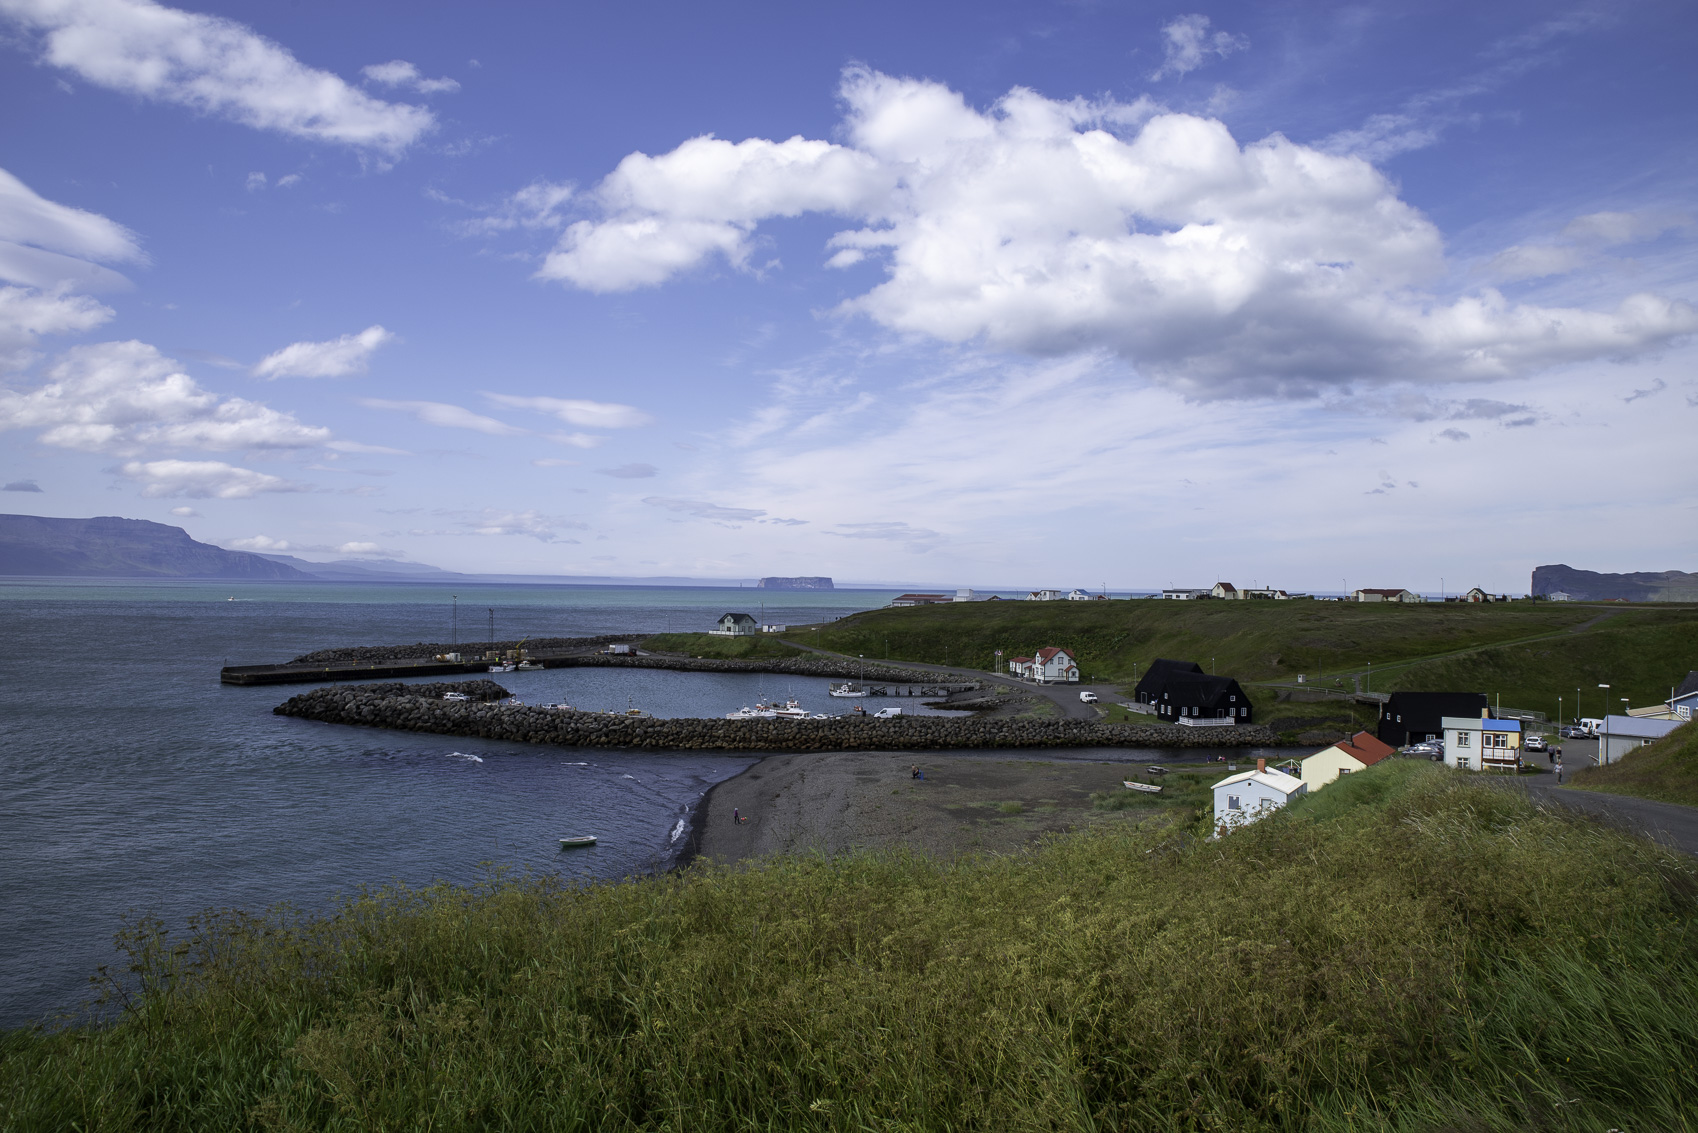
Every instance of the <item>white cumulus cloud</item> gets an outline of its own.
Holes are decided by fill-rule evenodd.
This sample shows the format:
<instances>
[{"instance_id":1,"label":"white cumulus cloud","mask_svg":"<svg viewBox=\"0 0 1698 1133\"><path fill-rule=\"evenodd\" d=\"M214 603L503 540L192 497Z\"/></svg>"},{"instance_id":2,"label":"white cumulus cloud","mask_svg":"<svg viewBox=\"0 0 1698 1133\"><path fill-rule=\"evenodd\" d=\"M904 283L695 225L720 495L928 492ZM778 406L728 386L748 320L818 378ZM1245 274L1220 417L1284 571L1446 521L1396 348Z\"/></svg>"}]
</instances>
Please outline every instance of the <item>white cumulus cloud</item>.
<instances>
[{"instance_id":1,"label":"white cumulus cloud","mask_svg":"<svg viewBox=\"0 0 1698 1133\"><path fill-rule=\"evenodd\" d=\"M217 461L195 461L169 459L143 462L133 461L121 466L120 471L125 477L143 484L141 495L150 498L188 497L194 498L246 499L262 493L297 492L311 491L311 487L271 475Z\"/></svg>"},{"instance_id":2,"label":"white cumulus cloud","mask_svg":"<svg viewBox=\"0 0 1698 1133\"><path fill-rule=\"evenodd\" d=\"M153 346L135 341L83 345L67 351L47 372L45 383L31 390L0 388L0 429L41 429L40 442L88 452L133 454L148 450L185 450L296 449L321 445L330 440L330 429L304 424L291 415L242 398L224 398L203 388Z\"/></svg>"},{"instance_id":3,"label":"white cumulus cloud","mask_svg":"<svg viewBox=\"0 0 1698 1133\"><path fill-rule=\"evenodd\" d=\"M380 325L374 325L356 334L346 334L332 340L317 342L304 341L294 343L267 356L254 367L254 375L264 378L295 377L319 378L347 376L366 372L371 356L379 347L394 340L395 336Z\"/></svg>"},{"instance_id":4,"label":"white cumulus cloud","mask_svg":"<svg viewBox=\"0 0 1698 1133\"><path fill-rule=\"evenodd\" d=\"M1130 361L1141 375L1192 396L1314 396L1326 390L1375 382L1489 380L1588 358L1631 356L1698 330L1698 315L1688 303L1640 293L1605 311L1519 305L1492 291L1450 296L1429 291L1446 277L1442 234L1367 160L1297 144L1278 134L1242 145L1219 120L1131 105L1052 100L1018 87L985 112L942 85L851 69L844 76L845 142L692 139L660 157L631 154L593 192L603 216L568 226L539 275L608 292L663 282L717 253L739 265L761 220L809 211L838 213L861 223L832 237L830 248L881 260L886 280L841 307L891 329L954 343L974 342L1040 356L1107 349Z\"/></svg>"},{"instance_id":5,"label":"white cumulus cloud","mask_svg":"<svg viewBox=\"0 0 1698 1133\"><path fill-rule=\"evenodd\" d=\"M260 129L395 155L435 126L434 116L425 108L375 99L333 74L304 65L284 47L227 18L179 10L145 0L0 0L0 15L39 38L40 58L93 84L143 98L181 105Z\"/></svg>"},{"instance_id":6,"label":"white cumulus cloud","mask_svg":"<svg viewBox=\"0 0 1698 1133\"><path fill-rule=\"evenodd\" d=\"M411 90L422 94L449 93L458 92L461 84L450 78L429 79L424 77L415 65L403 60L393 60L387 63L368 65L361 70L367 80L383 85Z\"/></svg>"},{"instance_id":7,"label":"white cumulus cloud","mask_svg":"<svg viewBox=\"0 0 1698 1133\"><path fill-rule=\"evenodd\" d=\"M555 416L567 424L595 428L625 428L642 426L652 423L653 419L650 415L632 406L586 400L545 397L527 397L493 393L484 393L492 402L508 407L529 409Z\"/></svg>"},{"instance_id":8,"label":"white cumulus cloud","mask_svg":"<svg viewBox=\"0 0 1698 1133\"><path fill-rule=\"evenodd\" d=\"M67 294L56 291L45 293L29 288L0 286L0 370L23 368L35 357L32 349L39 336L68 333L92 329L113 317L113 310L87 296Z\"/></svg>"}]
</instances>

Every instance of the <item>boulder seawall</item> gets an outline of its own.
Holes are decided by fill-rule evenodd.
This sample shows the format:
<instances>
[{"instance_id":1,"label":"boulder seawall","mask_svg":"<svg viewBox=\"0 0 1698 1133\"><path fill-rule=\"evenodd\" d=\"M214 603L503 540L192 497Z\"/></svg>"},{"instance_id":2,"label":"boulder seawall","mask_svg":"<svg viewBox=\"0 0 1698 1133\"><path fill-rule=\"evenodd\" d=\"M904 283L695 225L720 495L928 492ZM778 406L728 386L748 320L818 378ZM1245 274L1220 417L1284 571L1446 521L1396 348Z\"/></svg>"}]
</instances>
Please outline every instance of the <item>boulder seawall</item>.
<instances>
[{"instance_id":1,"label":"boulder seawall","mask_svg":"<svg viewBox=\"0 0 1698 1133\"><path fill-rule=\"evenodd\" d=\"M415 685L385 684L321 688L292 697L272 710L275 714L325 722L538 744L653 750L777 752L1093 747L1189 748L1275 745L1278 737L1261 726L1209 729L1057 719L965 719L919 716L880 720L863 717L835 717L825 720L757 720L633 718L586 712L492 703L488 700L444 701L441 694L494 684L484 681L458 684Z\"/></svg>"}]
</instances>

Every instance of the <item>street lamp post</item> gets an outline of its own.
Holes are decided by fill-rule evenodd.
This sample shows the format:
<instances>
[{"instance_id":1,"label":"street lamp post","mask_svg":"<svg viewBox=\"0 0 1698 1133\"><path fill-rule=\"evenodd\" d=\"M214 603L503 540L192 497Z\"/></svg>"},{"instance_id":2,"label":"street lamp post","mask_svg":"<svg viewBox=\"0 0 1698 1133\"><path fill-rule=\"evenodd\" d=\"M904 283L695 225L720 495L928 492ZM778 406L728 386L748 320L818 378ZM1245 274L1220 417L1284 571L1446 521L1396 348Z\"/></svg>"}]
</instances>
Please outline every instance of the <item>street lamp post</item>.
<instances>
[{"instance_id":1,"label":"street lamp post","mask_svg":"<svg viewBox=\"0 0 1698 1133\"><path fill-rule=\"evenodd\" d=\"M457 647L457 595L452 595L453 604L453 608L451 624L451 644Z\"/></svg>"}]
</instances>

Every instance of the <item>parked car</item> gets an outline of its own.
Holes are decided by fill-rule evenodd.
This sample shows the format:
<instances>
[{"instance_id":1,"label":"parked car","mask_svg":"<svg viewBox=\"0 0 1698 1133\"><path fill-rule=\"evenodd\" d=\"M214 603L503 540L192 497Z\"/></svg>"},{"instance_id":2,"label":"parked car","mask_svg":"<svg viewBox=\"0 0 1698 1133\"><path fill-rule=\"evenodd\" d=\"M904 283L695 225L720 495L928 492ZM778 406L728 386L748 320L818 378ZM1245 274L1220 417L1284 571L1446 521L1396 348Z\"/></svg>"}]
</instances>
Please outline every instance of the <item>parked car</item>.
<instances>
[{"instance_id":1,"label":"parked car","mask_svg":"<svg viewBox=\"0 0 1698 1133\"><path fill-rule=\"evenodd\" d=\"M1592 737L1593 733L1587 727L1580 725L1565 725L1559 731L1559 737L1563 739L1580 739Z\"/></svg>"},{"instance_id":2,"label":"parked car","mask_svg":"<svg viewBox=\"0 0 1698 1133\"><path fill-rule=\"evenodd\" d=\"M1523 745L1524 750L1530 752L1545 752L1549 750L1546 736L1539 734L1529 734L1524 738Z\"/></svg>"},{"instance_id":3,"label":"parked car","mask_svg":"<svg viewBox=\"0 0 1698 1133\"><path fill-rule=\"evenodd\" d=\"M1079 701L1089 704L1097 703L1099 699L1096 693L1086 690L1079 693Z\"/></svg>"},{"instance_id":4,"label":"parked car","mask_svg":"<svg viewBox=\"0 0 1698 1133\"><path fill-rule=\"evenodd\" d=\"M1443 756L1443 746L1435 741L1423 741L1404 747L1403 753L1410 756L1438 758Z\"/></svg>"}]
</instances>

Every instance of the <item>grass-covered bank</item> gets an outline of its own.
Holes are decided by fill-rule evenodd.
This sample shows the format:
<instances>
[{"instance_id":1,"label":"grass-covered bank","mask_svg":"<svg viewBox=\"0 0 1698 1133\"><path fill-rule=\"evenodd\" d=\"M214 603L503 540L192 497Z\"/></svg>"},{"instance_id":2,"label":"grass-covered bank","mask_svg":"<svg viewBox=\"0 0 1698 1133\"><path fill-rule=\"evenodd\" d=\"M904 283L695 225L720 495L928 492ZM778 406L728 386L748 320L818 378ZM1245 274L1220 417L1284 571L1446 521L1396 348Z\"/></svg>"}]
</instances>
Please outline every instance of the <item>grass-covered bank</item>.
<instances>
[{"instance_id":1,"label":"grass-covered bank","mask_svg":"<svg viewBox=\"0 0 1698 1133\"><path fill-rule=\"evenodd\" d=\"M1560 694L1572 717L1576 687L1593 697L1600 682L1639 705L1660 701L1687 671L1698 667L1698 606L1661 605L1603 606L1545 602L1398 605L1299 601L974 602L868 611L819 627L796 628L792 640L852 655L990 669L1000 648L1005 659L1054 644L1074 650L1084 678L1130 684L1158 657L1189 659L1245 682L1322 678L1329 687L1340 674L1368 674L1364 685L1373 691L1465 690L1486 692L1507 705L1555 714ZM1272 706L1270 694L1253 689L1259 721ZM1316 717L1343 716L1331 705L1309 705ZM1601 699L1586 699L1583 714L1595 715L1604 705Z\"/></svg>"},{"instance_id":2,"label":"grass-covered bank","mask_svg":"<svg viewBox=\"0 0 1698 1133\"><path fill-rule=\"evenodd\" d=\"M1636 796L1663 802L1698 806L1698 727L1688 722L1661 739L1607 766L1585 768L1574 777L1573 786L1581 789Z\"/></svg>"},{"instance_id":3,"label":"grass-covered bank","mask_svg":"<svg viewBox=\"0 0 1698 1133\"><path fill-rule=\"evenodd\" d=\"M1059 839L1030 854L942 863L903 854L788 860L570 891L530 882L372 894L326 919L216 919L179 946L153 936L136 942L141 989L114 1027L8 1035L0 1068L0 1121L16 1129L1408 1129L1690 1129L1698 1101L1698 891L1690 861L1422 763L1390 762L1337 783L1289 813L1212 843L1183 839L1170 827L1114 830Z\"/></svg>"},{"instance_id":4,"label":"grass-covered bank","mask_svg":"<svg viewBox=\"0 0 1698 1133\"><path fill-rule=\"evenodd\" d=\"M642 644L645 649L658 652L677 653L692 657L745 660L780 659L801 656L805 652L770 635L727 636L677 633L652 635L643 639Z\"/></svg>"}]
</instances>

